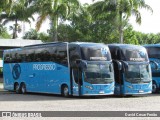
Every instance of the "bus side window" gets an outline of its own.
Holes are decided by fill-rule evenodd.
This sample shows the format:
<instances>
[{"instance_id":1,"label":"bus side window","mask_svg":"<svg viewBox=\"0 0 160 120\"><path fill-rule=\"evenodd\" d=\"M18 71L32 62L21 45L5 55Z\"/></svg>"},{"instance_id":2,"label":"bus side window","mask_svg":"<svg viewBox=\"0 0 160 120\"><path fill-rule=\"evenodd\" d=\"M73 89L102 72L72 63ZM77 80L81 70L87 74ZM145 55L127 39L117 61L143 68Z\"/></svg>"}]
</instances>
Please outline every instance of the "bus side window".
<instances>
[{"instance_id":1,"label":"bus side window","mask_svg":"<svg viewBox=\"0 0 160 120\"><path fill-rule=\"evenodd\" d=\"M42 50L43 49L39 48L37 50L36 48L34 59L35 62L41 62L43 57L42 54Z\"/></svg>"},{"instance_id":2,"label":"bus side window","mask_svg":"<svg viewBox=\"0 0 160 120\"><path fill-rule=\"evenodd\" d=\"M10 61L10 54L8 53L9 54L5 54L4 57L4 63L9 63Z\"/></svg>"},{"instance_id":3,"label":"bus side window","mask_svg":"<svg viewBox=\"0 0 160 120\"><path fill-rule=\"evenodd\" d=\"M21 62L25 62L26 54L24 50L19 53L20 60Z\"/></svg>"},{"instance_id":4,"label":"bus side window","mask_svg":"<svg viewBox=\"0 0 160 120\"><path fill-rule=\"evenodd\" d=\"M117 50L117 60L121 60L121 51L119 50ZM123 59L124 59L124 58L123 57Z\"/></svg>"},{"instance_id":5,"label":"bus side window","mask_svg":"<svg viewBox=\"0 0 160 120\"><path fill-rule=\"evenodd\" d=\"M50 53L48 49L44 49L42 52L43 59L42 57L43 61L48 62L46 61L50 61L50 57L51 57Z\"/></svg>"},{"instance_id":6,"label":"bus side window","mask_svg":"<svg viewBox=\"0 0 160 120\"><path fill-rule=\"evenodd\" d=\"M54 46L50 46L52 47L48 47L48 49L47 49L49 53L49 57L50 56L48 61L55 62L56 58L56 52L55 54L56 50L56 47Z\"/></svg>"},{"instance_id":7,"label":"bus side window","mask_svg":"<svg viewBox=\"0 0 160 120\"><path fill-rule=\"evenodd\" d=\"M27 52L26 57L26 62L33 62L34 60L34 58L35 54L34 49L31 49L27 50L26 54Z\"/></svg>"},{"instance_id":8,"label":"bus side window","mask_svg":"<svg viewBox=\"0 0 160 120\"><path fill-rule=\"evenodd\" d=\"M65 45L61 46L61 45L57 47L57 49L56 56L57 54L56 58L57 56L56 62L66 66L68 66L67 57L67 48L66 47L68 46Z\"/></svg>"},{"instance_id":9,"label":"bus side window","mask_svg":"<svg viewBox=\"0 0 160 120\"><path fill-rule=\"evenodd\" d=\"M18 53L14 52L12 53L11 54L11 63L16 63L17 58L17 54Z\"/></svg>"},{"instance_id":10,"label":"bus side window","mask_svg":"<svg viewBox=\"0 0 160 120\"><path fill-rule=\"evenodd\" d=\"M69 54L70 62L71 67L75 66L75 62L76 60L82 58L80 56L80 52L77 46L70 46L69 50Z\"/></svg>"}]
</instances>

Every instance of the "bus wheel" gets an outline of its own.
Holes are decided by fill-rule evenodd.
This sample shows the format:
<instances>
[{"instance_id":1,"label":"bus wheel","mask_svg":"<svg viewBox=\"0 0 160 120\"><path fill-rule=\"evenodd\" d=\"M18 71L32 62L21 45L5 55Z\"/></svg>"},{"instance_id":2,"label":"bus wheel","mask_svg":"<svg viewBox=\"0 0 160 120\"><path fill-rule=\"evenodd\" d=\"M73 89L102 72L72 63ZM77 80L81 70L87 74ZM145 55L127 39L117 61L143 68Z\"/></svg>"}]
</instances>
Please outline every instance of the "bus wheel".
<instances>
[{"instance_id":1,"label":"bus wheel","mask_svg":"<svg viewBox=\"0 0 160 120\"><path fill-rule=\"evenodd\" d=\"M21 86L21 93L24 94L26 93L26 85L23 83Z\"/></svg>"},{"instance_id":2,"label":"bus wheel","mask_svg":"<svg viewBox=\"0 0 160 120\"><path fill-rule=\"evenodd\" d=\"M66 85L62 87L62 95L65 97L69 97L69 90L67 85Z\"/></svg>"},{"instance_id":3,"label":"bus wheel","mask_svg":"<svg viewBox=\"0 0 160 120\"><path fill-rule=\"evenodd\" d=\"M156 82L153 81L152 86L152 93L157 93L158 91L158 87L156 83Z\"/></svg>"},{"instance_id":4,"label":"bus wheel","mask_svg":"<svg viewBox=\"0 0 160 120\"><path fill-rule=\"evenodd\" d=\"M20 93L19 84L17 82L15 85L15 91L18 95Z\"/></svg>"}]
</instances>

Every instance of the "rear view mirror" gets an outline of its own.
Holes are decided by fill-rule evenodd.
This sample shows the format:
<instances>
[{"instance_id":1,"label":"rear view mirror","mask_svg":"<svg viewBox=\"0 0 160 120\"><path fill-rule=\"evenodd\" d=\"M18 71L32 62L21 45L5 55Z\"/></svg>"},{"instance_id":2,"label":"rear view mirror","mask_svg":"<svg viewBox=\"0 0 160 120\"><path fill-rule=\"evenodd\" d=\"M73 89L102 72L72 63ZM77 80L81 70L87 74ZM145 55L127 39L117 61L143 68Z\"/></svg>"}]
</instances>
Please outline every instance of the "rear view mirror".
<instances>
[{"instance_id":1,"label":"rear view mirror","mask_svg":"<svg viewBox=\"0 0 160 120\"><path fill-rule=\"evenodd\" d=\"M127 70L128 72L128 63L124 61L122 61L124 65L126 71Z\"/></svg>"},{"instance_id":2,"label":"rear view mirror","mask_svg":"<svg viewBox=\"0 0 160 120\"><path fill-rule=\"evenodd\" d=\"M154 69L157 70L159 69L158 64L158 63L154 61L150 61L152 67L153 65L154 67Z\"/></svg>"},{"instance_id":3,"label":"rear view mirror","mask_svg":"<svg viewBox=\"0 0 160 120\"><path fill-rule=\"evenodd\" d=\"M114 60L117 64L118 66L118 70L122 70L122 63L120 61Z\"/></svg>"},{"instance_id":4,"label":"rear view mirror","mask_svg":"<svg viewBox=\"0 0 160 120\"><path fill-rule=\"evenodd\" d=\"M77 66L81 68L82 69L88 68L87 67L87 62L83 61L84 60L77 59L76 62Z\"/></svg>"}]
</instances>

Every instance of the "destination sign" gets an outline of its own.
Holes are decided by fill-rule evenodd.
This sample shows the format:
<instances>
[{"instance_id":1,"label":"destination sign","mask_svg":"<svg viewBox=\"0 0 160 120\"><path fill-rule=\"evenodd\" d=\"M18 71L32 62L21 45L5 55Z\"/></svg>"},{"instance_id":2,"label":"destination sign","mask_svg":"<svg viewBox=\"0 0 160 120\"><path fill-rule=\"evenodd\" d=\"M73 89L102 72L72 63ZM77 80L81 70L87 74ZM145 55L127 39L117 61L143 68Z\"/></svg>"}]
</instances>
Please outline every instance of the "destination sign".
<instances>
[{"instance_id":1,"label":"destination sign","mask_svg":"<svg viewBox=\"0 0 160 120\"><path fill-rule=\"evenodd\" d=\"M90 60L107 60L107 58L105 57L90 57Z\"/></svg>"},{"instance_id":2,"label":"destination sign","mask_svg":"<svg viewBox=\"0 0 160 120\"><path fill-rule=\"evenodd\" d=\"M130 61L145 61L145 58L130 58Z\"/></svg>"}]
</instances>

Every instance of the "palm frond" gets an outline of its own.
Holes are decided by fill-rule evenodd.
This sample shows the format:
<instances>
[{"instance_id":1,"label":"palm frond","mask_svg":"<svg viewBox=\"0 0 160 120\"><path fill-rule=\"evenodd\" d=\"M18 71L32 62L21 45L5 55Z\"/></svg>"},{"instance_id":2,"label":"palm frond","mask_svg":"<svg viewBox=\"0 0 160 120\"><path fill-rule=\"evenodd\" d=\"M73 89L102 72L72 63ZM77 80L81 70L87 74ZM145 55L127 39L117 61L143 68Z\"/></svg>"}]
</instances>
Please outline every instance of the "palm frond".
<instances>
[{"instance_id":1,"label":"palm frond","mask_svg":"<svg viewBox=\"0 0 160 120\"><path fill-rule=\"evenodd\" d=\"M43 14L39 16L38 19L37 23L36 24L36 30L39 31L39 29L40 29L42 24L46 19L48 15L47 14Z\"/></svg>"}]
</instances>

